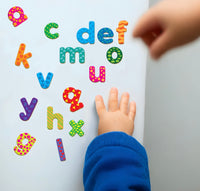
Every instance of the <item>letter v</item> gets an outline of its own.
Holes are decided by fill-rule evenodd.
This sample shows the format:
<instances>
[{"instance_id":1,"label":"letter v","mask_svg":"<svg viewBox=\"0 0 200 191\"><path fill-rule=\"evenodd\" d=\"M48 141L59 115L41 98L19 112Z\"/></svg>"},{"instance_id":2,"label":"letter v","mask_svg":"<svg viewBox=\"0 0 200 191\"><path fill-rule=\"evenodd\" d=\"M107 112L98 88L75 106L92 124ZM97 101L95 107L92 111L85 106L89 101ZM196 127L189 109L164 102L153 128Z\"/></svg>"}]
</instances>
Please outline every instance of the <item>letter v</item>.
<instances>
[{"instance_id":1,"label":"letter v","mask_svg":"<svg viewBox=\"0 0 200 191\"><path fill-rule=\"evenodd\" d=\"M51 82L53 77L53 73L51 73L49 72L46 78L46 79L45 81L42 73L37 73L37 77L42 88L45 89L49 88Z\"/></svg>"},{"instance_id":2,"label":"letter v","mask_svg":"<svg viewBox=\"0 0 200 191\"><path fill-rule=\"evenodd\" d=\"M20 113L19 117L20 115L21 120L25 121L29 120L35 108L38 101L36 98L33 98L29 106L29 103L28 105L26 98L23 98L22 97L21 102L25 110L26 114L22 113L24 112Z\"/></svg>"}]
</instances>

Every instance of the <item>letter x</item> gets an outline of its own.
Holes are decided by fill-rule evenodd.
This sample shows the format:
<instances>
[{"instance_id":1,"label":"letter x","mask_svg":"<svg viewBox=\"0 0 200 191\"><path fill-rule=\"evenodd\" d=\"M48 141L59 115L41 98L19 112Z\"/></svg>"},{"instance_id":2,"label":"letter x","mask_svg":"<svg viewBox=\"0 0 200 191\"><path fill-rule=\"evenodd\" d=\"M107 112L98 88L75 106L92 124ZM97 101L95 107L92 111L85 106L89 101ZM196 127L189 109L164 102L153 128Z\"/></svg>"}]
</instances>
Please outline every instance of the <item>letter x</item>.
<instances>
[{"instance_id":1,"label":"letter x","mask_svg":"<svg viewBox=\"0 0 200 191\"><path fill-rule=\"evenodd\" d=\"M79 120L77 124L74 120L71 120L69 123L72 128L72 129L69 133L72 137L76 135L77 133L81 138L84 134L84 133L81 128L84 124L84 121L83 120Z\"/></svg>"}]
</instances>

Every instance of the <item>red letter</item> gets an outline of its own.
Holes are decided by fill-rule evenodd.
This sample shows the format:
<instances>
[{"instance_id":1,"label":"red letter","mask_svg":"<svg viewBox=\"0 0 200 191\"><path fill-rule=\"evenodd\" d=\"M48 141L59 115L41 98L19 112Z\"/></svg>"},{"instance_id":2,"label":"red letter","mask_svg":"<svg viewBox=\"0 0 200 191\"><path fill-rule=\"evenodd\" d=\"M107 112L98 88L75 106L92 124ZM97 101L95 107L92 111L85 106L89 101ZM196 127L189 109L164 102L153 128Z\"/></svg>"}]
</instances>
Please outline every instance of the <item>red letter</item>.
<instances>
[{"instance_id":1,"label":"red letter","mask_svg":"<svg viewBox=\"0 0 200 191\"><path fill-rule=\"evenodd\" d=\"M81 91L79 90L77 90L71 87L70 87L66 89L65 89L63 93L63 98L65 102L71 104L70 111L73 112L77 111L78 110L83 108L84 107L83 103L79 103L79 100L81 95ZM71 100L69 97L69 94L72 93L74 94L74 96Z\"/></svg>"}]
</instances>

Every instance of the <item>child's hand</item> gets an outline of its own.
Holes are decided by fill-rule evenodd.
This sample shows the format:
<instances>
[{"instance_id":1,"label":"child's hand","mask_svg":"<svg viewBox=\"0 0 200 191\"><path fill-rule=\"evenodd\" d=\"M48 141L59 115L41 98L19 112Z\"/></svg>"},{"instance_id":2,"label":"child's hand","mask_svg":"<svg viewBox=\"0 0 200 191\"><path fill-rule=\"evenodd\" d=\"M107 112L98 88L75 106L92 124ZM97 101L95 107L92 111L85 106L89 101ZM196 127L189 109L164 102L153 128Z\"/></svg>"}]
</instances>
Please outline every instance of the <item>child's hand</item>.
<instances>
[{"instance_id":1,"label":"child's hand","mask_svg":"<svg viewBox=\"0 0 200 191\"><path fill-rule=\"evenodd\" d=\"M142 17L137 24L133 33L134 37L139 37L149 46L150 52L153 58L158 58L167 51L173 48L187 43L196 39L200 34L200 0L164 0L152 8L146 13Z\"/></svg>"},{"instance_id":2,"label":"child's hand","mask_svg":"<svg viewBox=\"0 0 200 191\"><path fill-rule=\"evenodd\" d=\"M133 134L134 126L134 121L136 113L136 106L135 102L130 102L130 106L129 103L129 94L125 93L122 95L120 104L118 107L118 91L116 88L112 88L110 91L108 106L108 112L106 109L102 96L96 96L95 103L96 101L96 107L99 118L99 124L98 133L99 135L110 132L115 131L119 131L129 134L127 135L131 135Z\"/></svg>"}]
</instances>

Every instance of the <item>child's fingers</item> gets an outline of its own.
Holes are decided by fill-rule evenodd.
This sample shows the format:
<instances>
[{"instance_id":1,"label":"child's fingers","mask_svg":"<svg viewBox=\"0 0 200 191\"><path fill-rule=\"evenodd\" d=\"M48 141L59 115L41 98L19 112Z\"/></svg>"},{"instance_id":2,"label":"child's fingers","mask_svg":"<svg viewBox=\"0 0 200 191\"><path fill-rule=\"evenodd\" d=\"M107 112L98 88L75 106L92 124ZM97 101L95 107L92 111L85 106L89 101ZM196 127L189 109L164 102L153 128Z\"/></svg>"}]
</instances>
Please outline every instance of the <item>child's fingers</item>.
<instances>
[{"instance_id":1,"label":"child's fingers","mask_svg":"<svg viewBox=\"0 0 200 191\"><path fill-rule=\"evenodd\" d=\"M165 31L165 32L155 39L155 41L151 44L150 48L150 52L153 58L157 59L158 58L163 54L169 49L171 48L172 42L170 42L171 36L170 38L170 33L167 31Z\"/></svg>"},{"instance_id":2,"label":"child's fingers","mask_svg":"<svg viewBox=\"0 0 200 191\"><path fill-rule=\"evenodd\" d=\"M150 33L148 33L146 34L141 37L144 43L149 47L155 39L155 37Z\"/></svg>"},{"instance_id":3,"label":"child's fingers","mask_svg":"<svg viewBox=\"0 0 200 191\"><path fill-rule=\"evenodd\" d=\"M128 115L130 120L134 120L135 119L136 111L136 104L133 100L131 103L130 101L129 111Z\"/></svg>"},{"instance_id":4,"label":"child's fingers","mask_svg":"<svg viewBox=\"0 0 200 191\"><path fill-rule=\"evenodd\" d=\"M121 98L120 105L120 109L122 113L127 114L128 112L129 97L129 93L123 93Z\"/></svg>"},{"instance_id":5,"label":"child's fingers","mask_svg":"<svg viewBox=\"0 0 200 191\"><path fill-rule=\"evenodd\" d=\"M141 17L137 23L133 32L133 36L136 37L141 37L150 32L154 31L156 29L160 28L160 27L157 17L155 13L154 8L151 9Z\"/></svg>"},{"instance_id":6,"label":"child's fingers","mask_svg":"<svg viewBox=\"0 0 200 191\"><path fill-rule=\"evenodd\" d=\"M99 95L95 97L96 108L98 116L102 115L102 113L106 111L106 109L102 96Z\"/></svg>"},{"instance_id":7,"label":"child's fingers","mask_svg":"<svg viewBox=\"0 0 200 191\"><path fill-rule=\"evenodd\" d=\"M108 106L108 110L112 112L116 111L118 108L118 92L117 88L111 88L109 96Z\"/></svg>"},{"instance_id":8,"label":"child's fingers","mask_svg":"<svg viewBox=\"0 0 200 191\"><path fill-rule=\"evenodd\" d=\"M156 29L152 32L147 33L142 36L141 37L145 44L149 47L155 40L157 38L162 34L162 30L160 29Z\"/></svg>"}]
</instances>

